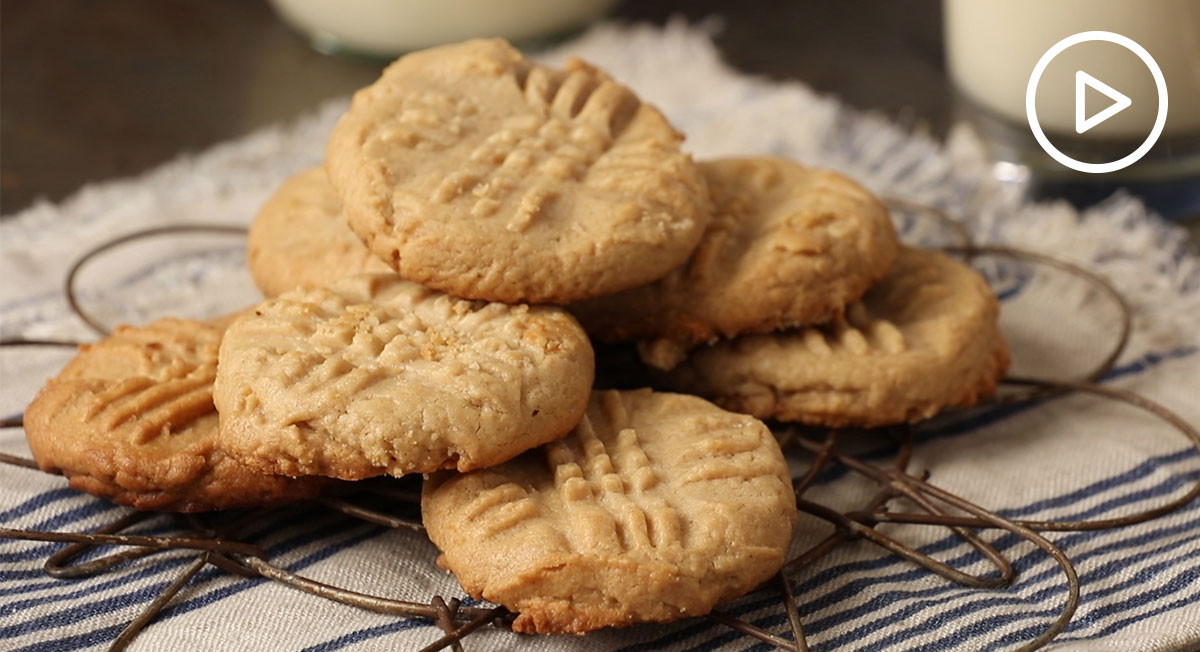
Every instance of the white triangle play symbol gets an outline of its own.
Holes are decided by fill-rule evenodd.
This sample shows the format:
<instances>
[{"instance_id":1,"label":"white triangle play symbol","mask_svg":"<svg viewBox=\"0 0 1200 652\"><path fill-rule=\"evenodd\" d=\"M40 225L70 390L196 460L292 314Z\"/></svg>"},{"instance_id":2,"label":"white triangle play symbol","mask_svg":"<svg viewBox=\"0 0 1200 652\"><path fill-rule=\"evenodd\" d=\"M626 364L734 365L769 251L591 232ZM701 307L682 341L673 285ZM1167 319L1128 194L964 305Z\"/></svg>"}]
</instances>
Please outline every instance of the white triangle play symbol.
<instances>
[{"instance_id":1,"label":"white triangle play symbol","mask_svg":"<svg viewBox=\"0 0 1200 652\"><path fill-rule=\"evenodd\" d=\"M1076 73L1075 88L1075 129L1077 133L1081 134L1130 106L1132 102L1130 98L1101 81L1079 69ZM1086 90L1089 86L1111 99L1114 103L1106 108L1090 117L1086 117Z\"/></svg>"}]
</instances>

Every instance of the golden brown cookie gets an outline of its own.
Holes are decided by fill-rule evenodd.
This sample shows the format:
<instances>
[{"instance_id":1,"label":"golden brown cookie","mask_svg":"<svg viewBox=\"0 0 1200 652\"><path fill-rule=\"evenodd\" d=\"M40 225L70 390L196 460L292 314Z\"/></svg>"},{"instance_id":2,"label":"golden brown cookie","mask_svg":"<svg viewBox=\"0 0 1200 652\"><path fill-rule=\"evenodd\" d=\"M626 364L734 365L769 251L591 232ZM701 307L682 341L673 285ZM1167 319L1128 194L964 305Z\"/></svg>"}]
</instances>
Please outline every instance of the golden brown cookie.
<instances>
[{"instance_id":1,"label":"golden brown cookie","mask_svg":"<svg viewBox=\"0 0 1200 652\"><path fill-rule=\"evenodd\" d=\"M595 392L585 418L567 438L532 451L504 465L465 474L443 472L426 479L421 514L430 538L442 551L438 564L454 573L467 592L520 612L512 629L523 632L578 634L603 627L669 621L708 613L717 603L743 595L774 575L784 562L797 513L787 465L772 433L757 419L724 411L695 396L636 390Z\"/></svg>"},{"instance_id":2,"label":"golden brown cookie","mask_svg":"<svg viewBox=\"0 0 1200 652\"><path fill-rule=\"evenodd\" d=\"M687 263L656 282L614 295L572 304L570 308L591 335L607 341L642 340L642 356L648 364L667 370L679 362L688 349L719 336L727 337L827 321L837 316L885 274L896 258L899 245L887 210L872 194L844 176L831 171L809 168L781 158L743 158L701 162L712 200L714 216L700 244Z\"/></svg>"},{"instance_id":3,"label":"golden brown cookie","mask_svg":"<svg viewBox=\"0 0 1200 652\"><path fill-rule=\"evenodd\" d=\"M245 463L268 472L357 479L384 474L398 475L449 468L465 470L501 463L531 448L563 436L576 424L586 408L594 371L593 353L586 335L572 317L560 308L464 301L387 274L346 277L325 288L294 290L262 304L230 325L222 344L214 399L221 415L221 445Z\"/></svg>"},{"instance_id":4,"label":"golden brown cookie","mask_svg":"<svg viewBox=\"0 0 1200 652\"><path fill-rule=\"evenodd\" d=\"M766 418L830 426L878 426L926 419L947 406L967 406L992 393L1009 364L1008 350L997 326L998 304L986 281L971 268L938 252L904 248L890 274L847 311L845 318L826 325L772 334L745 336L694 351L667 376L672 387L706 396L726 408Z\"/></svg>"},{"instance_id":5,"label":"golden brown cookie","mask_svg":"<svg viewBox=\"0 0 1200 652\"><path fill-rule=\"evenodd\" d=\"M224 324L162 318L145 327L122 326L101 342L82 346L79 355L41 390L25 413L24 424L29 445L41 470L64 473L72 487L136 508L190 512L269 504L313 497L324 483L319 479L295 479L267 475L237 463L217 446L218 416L212 398L218 350Z\"/></svg>"},{"instance_id":6,"label":"golden brown cookie","mask_svg":"<svg viewBox=\"0 0 1200 652\"><path fill-rule=\"evenodd\" d=\"M326 177L324 170L318 167L301 172L288 179L262 207L250 228L247 241L247 263L253 279L265 296L272 297L297 287L319 287L346 276L367 272L390 272L390 267L374 255L348 227L341 212L341 201Z\"/></svg>"},{"instance_id":7,"label":"golden brown cookie","mask_svg":"<svg viewBox=\"0 0 1200 652\"><path fill-rule=\"evenodd\" d=\"M653 281L685 261L708 223L708 199L701 173L679 146L682 138L658 112L598 69L574 59L561 71L530 62L502 39L470 41L409 54L388 67L375 84L358 92L329 139L326 168L342 199L349 224L365 243L405 278L461 297L509 302L562 303L615 292Z\"/></svg>"}]
</instances>

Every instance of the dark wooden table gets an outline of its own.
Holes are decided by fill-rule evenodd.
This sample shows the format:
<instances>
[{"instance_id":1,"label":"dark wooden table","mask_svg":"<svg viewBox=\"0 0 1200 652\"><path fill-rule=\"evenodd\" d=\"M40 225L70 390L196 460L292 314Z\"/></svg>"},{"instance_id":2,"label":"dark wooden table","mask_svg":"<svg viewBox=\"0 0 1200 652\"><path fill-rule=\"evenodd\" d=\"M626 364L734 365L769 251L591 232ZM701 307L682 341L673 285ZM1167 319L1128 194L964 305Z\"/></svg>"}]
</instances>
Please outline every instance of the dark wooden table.
<instances>
[{"instance_id":1,"label":"dark wooden table","mask_svg":"<svg viewBox=\"0 0 1200 652\"><path fill-rule=\"evenodd\" d=\"M324 56L282 23L263 0L4 0L0 5L0 216L20 210L38 198L59 200L87 182L135 174L187 151L194 151L300 114L327 98L346 95L374 80L382 64ZM943 62L939 0L748 0L738 3L714 0L625 0L611 13L615 19L661 23L677 15L694 22L715 16L724 26L715 40L727 60L738 69L777 78L799 79L820 91L832 93L855 107L880 111L904 125L943 136L951 120L951 98Z\"/></svg>"},{"instance_id":2,"label":"dark wooden table","mask_svg":"<svg viewBox=\"0 0 1200 652\"><path fill-rule=\"evenodd\" d=\"M305 112L326 98L348 94L374 80L382 64L324 56L312 50L303 38L281 23L263 0L2 0L0 16L0 214L11 214L39 198L59 200L86 182L134 174L187 151L194 151ZM925 121L940 129L946 124L946 88L941 61L940 6L937 0L846 2L754 1L736 5L715 1L626 1L613 12L618 19L661 22L678 13L693 21L719 15L726 26L717 41L730 62L741 69L778 77L797 78L861 107L878 108L906 121Z\"/></svg>"}]
</instances>

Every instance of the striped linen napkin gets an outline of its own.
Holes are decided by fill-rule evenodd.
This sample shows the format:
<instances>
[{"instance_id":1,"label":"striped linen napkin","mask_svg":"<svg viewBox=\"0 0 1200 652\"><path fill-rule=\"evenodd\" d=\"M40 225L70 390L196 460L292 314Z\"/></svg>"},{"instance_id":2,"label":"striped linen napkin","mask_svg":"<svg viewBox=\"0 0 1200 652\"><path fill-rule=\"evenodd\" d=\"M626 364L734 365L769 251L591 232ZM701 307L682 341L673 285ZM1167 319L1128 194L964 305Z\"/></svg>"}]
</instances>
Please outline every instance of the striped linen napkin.
<instances>
[{"instance_id":1,"label":"striped linen napkin","mask_svg":"<svg viewBox=\"0 0 1200 652\"><path fill-rule=\"evenodd\" d=\"M674 23L664 29L601 25L546 58L576 54L599 63L665 111L698 156L768 153L841 170L877 192L943 208L962 222L979 242L1023 246L1074 260L1111 279L1132 305L1135 326L1128 346L1102 384L1135 391L1200 424L1200 260L1186 249L1183 233L1148 213L1136 199L1120 195L1082 214L1062 204L1023 204L1018 189L991 184L979 149L962 133L943 146L816 95L799 83L779 83L740 75L722 64L704 30ZM1119 516L1169 500L1200 479L1200 463L1184 438L1144 412L1084 395L1075 395L1032 406L1016 406L924 429L912 465L932 470L932 482L1010 518L1077 519ZM90 339L94 337L68 310L59 288L68 263L97 242L142 228L184 221L246 225L270 192L290 174L320 162L326 135L347 103L339 99L294 122L169 163L138 178L88 186L59 205L39 204L0 224L0 336ZM849 542L793 578L809 642L818 650L1012 650L1037 636L1056 617L1068 591L1059 567L1044 552L1010 534L985 535L1013 561L1018 576L1011 587L964 589L865 542ZM1200 501L1174 513L1125 529L1046 534L1073 559L1082 585L1079 608L1071 624L1047 649L1127 652L1200 650ZM133 643L132 650L415 650L441 635L430 623L370 613L317 598L265 580L242 579L208 566ZM103 650L193 559L178 552L153 556L86 579L53 579L42 572L43 561L63 544L2 540L0 549L0 647L11 650ZM256 300L237 237L198 237L151 239L95 260L81 274L80 300L100 321L142 323L158 315L203 316L238 308ZM436 549L420 534L382 528L311 507L284 509L253 527L273 562L303 575L369 593L425 602L432 595L465 597L452 578L431 564ZM1116 311L1104 296L1079 280L1048 269L996 259L978 261L1003 298L1002 322L1020 374L1065 379L1084 372L1113 345ZM528 637L487 629L467 639L468 650L763 650L766 646L706 619L572 637ZM61 478L0 466L0 527L87 532L129 511L66 488ZM16 414L71 355L57 349L0 349L0 414ZM942 528L886 525L883 530L959 568L986 573L983 557ZM828 473L807 496L844 509L864 501L875 489L848 473ZM788 629L778 598L759 593L727 606L729 612L778 634ZM822 521L802 515L794 549L800 551L831 531ZM913 219L901 229L911 242L945 243L938 226ZM0 451L28 455L21 429L0 430ZM165 521L152 519L141 529L159 532Z\"/></svg>"}]
</instances>

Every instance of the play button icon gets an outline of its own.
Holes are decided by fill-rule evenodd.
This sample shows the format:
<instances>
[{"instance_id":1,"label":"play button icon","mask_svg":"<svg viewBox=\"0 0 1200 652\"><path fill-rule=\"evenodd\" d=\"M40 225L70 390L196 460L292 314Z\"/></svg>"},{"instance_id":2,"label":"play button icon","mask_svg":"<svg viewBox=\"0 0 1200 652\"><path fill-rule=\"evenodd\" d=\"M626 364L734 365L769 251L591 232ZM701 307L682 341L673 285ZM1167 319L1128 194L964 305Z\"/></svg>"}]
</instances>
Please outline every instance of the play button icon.
<instances>
[{"instance_id":1,"label":"play button icon","mask_svg":"<svg viewBox=\"0 0 1200 652\"><path fill-rule=\"evenodd\" d=\"M1075 82L1075 130L1077 134L1082 134L1127 108L1133 103L1130 98L1089 74L1079 69L1076 73ZM1095 89L1114 102L1108 107L1090 117L1086 117L1086 94L1087 88Z\"/></svg>"},{"instance_id":2,"label":"play button icon","mask_svg":"<svg viewBox=\"0 0 1200 652\"><path fill-rule=\"evenodd\" d=\"M1168 111L1168 96L1165 78L1160 68L1146 49L1131 39L1120 34L1104 31L1088 31L1071 35L1054 44L1042 56L1032 70L1026 89L1026 115L1033 135L1037 142L1052 159L1075 171L1095 174L1112 172L1123 169L1142 158L1154 145L1163 131ZM1067 156L1051 142L1042 128L1037 113L1036 100L1038 85L1047 66L1053 59L1067 49L1083 42L1102 41L1122 47L1137 56L1147 68L1154 80L1158 104L1153 126L1144 141L1128 154L1116 160L1104 162L1084 162ZM1131 106L1132 101L1129 97L1084 71L1077 69L1075 77L1075 132L1081 135ZM1089 89L1106 97L1112 102L1098 112L1088 116L1087 97Z\"/></svg>"}]
</instances>

